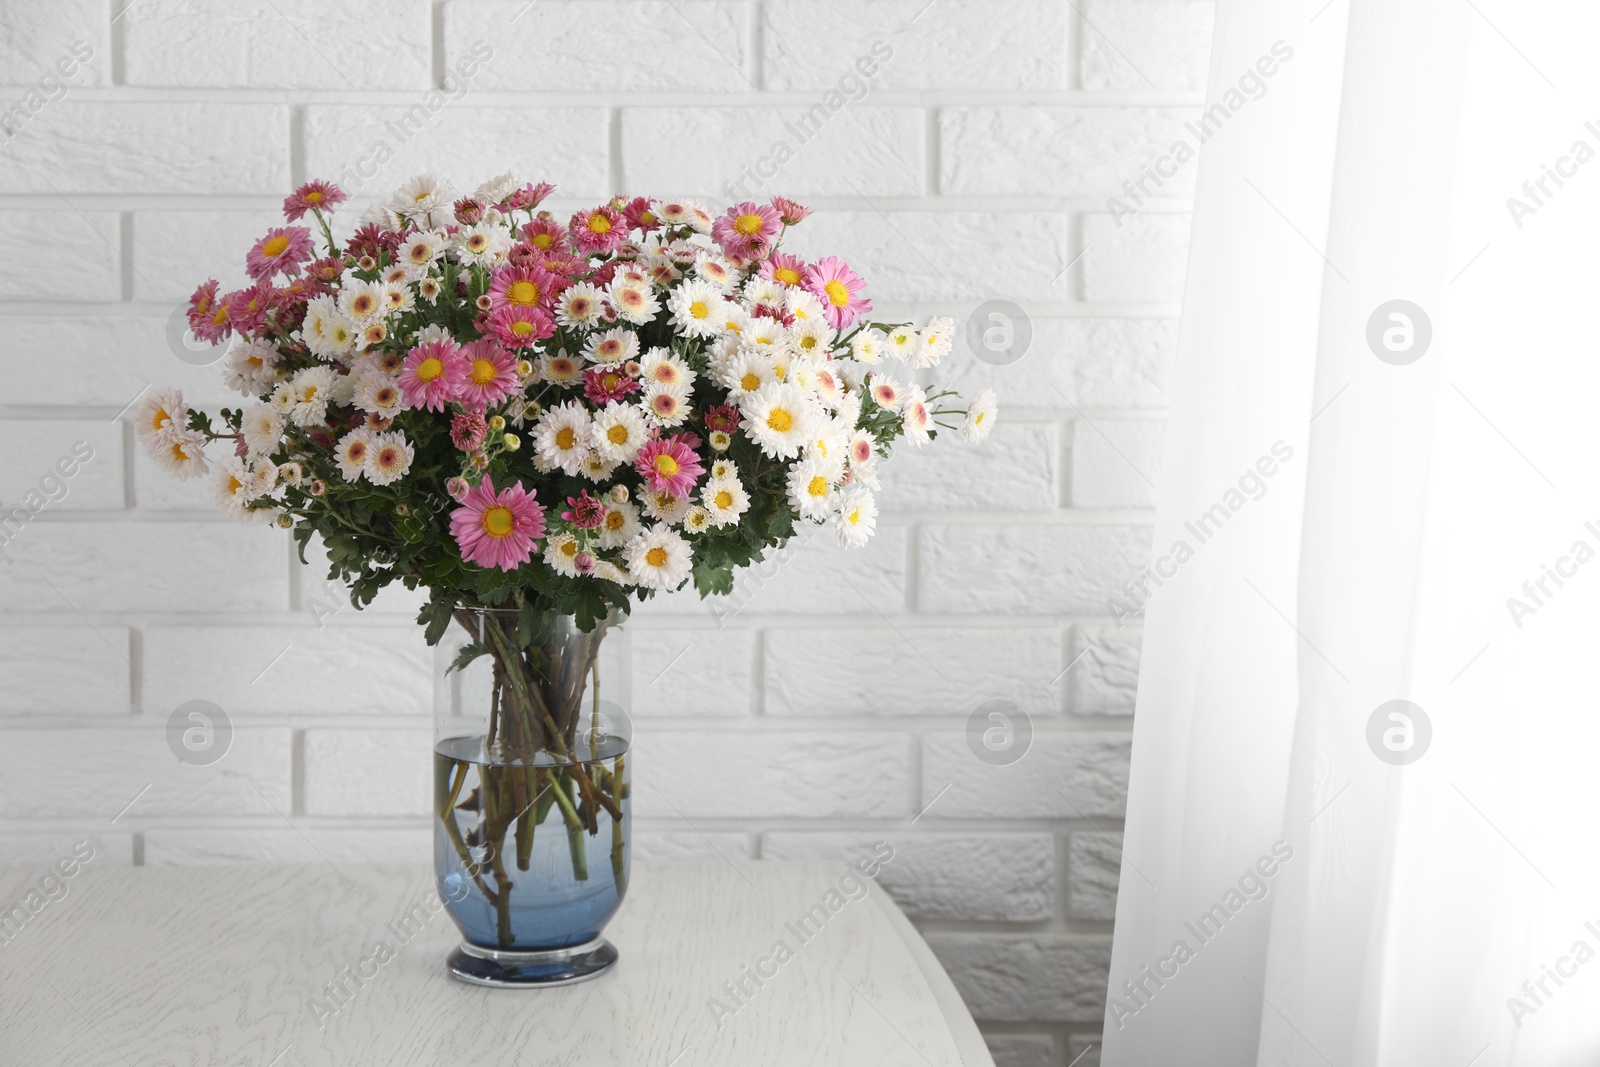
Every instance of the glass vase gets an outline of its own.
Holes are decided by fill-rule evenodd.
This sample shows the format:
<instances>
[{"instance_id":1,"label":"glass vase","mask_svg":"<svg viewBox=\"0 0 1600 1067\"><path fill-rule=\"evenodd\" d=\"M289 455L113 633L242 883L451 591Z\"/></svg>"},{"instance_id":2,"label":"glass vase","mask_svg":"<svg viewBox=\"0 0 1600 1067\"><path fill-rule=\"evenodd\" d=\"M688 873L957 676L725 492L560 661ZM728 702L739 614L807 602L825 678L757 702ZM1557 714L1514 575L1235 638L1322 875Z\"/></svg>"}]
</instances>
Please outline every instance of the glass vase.
<instances>
[{"instance_id":1,"label":"glass vase","mask_svg":"<svg viewBox=\"0 0 1600 1067\"><path fill-rule=\"evenodd\" d=\"M600 935L627 892L630 853L628 684L627 641L616 611L585 634L571 617L463 607L436 649L434 768L434 858L439 894L464 939L448 959L449 972L463 981L494 986L557 986L596 977L615 964L618 952Z\"/></svg>"}]
</instances>

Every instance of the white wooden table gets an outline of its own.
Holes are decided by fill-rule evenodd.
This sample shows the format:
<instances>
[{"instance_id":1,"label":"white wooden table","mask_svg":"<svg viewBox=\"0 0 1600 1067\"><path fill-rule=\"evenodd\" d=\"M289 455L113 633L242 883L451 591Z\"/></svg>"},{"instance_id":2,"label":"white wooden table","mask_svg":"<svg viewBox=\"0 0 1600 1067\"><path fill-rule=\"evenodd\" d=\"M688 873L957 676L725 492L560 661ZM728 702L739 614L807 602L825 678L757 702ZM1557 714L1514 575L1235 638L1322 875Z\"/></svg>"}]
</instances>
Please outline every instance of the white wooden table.
<instances>
[{"instance_id":1,"label":"white wooden table","mask_svg":"<svg viewBox=\"0 0 1600 1067\"><path fill-rule=\"evenodd\" d=\"M448 979L442 961L459 936L447 914L420 909L408 929L401 920L433 891L432 873L421 867L306 866L84 869L0 946L0 1064L4 1067L180 1067L357 1065L689 1067L994 1067L970 1016L919 935L878 886L844 905L803 943L792 924L839 886L847 868L831 862L711 862L637 863L624 907L605 932L622 954L618 966L599 979L566 988L534 991L481 989ZM0 870L0 909L25 900L39 873ZM786 963L771 956L780 939L793 951ZM749 996L729 995L742 977ZM745 971L771 974L758 984Z\"/></svg>"}]
</instances>

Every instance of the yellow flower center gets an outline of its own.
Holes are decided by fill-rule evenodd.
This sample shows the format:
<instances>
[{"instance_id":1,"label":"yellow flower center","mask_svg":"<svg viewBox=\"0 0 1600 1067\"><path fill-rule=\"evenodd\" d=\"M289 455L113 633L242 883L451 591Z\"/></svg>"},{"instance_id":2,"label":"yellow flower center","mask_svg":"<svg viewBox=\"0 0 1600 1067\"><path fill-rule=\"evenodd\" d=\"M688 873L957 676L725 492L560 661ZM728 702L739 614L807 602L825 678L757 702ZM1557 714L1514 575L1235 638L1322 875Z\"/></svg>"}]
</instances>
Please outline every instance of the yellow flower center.
<instances>
[{"instance_id":1,"label":"yellow flower center","mask_svg":"<svg viewBox=\"0 0 1600 1067\"><path fill-rule=\"evenodd\" d=\"M490 360L479 358L472 361L470 374L471 380L475 385L484 386L494 381L497 371L494 363Z\"/></svg>"},{"instance_id":2,"label":"yellow flower center","mask_svg":"<svg viewBox=\"0 0 1600 1067\"><path fill-rule=\"evenodd\" d=\"M180 461L187 461L189 457L186 452L183 443L179 442L170 446L171 453L174 459Z\"/></svg>"},{"instance_id":3,"label":"yellow flower center","mask_svg":"<svg viewBox=\"0 0 1600 1067\"><path fill-rule=\"evenodd\" d=\"M824 291L830 303L836 307L846 307L850 301L850 294L846 285L837 279L833 279L824 284Z\"/></svg>"},{"instance_id":4,"label":"yellow flower center","mask_svg":"<svg viewBox=\"0 0 1600 1067\"><path fill-rule=\"evenodd\" d=\"M163 408L158 407L153 414L151 420L152 430L161 430L171 419L170 414Z\"/></svg>"},{"instance_id":5,"label":"yellow flower center","mask_svg":"<svg viewBox=\"0 0 1600 1067\"><path fill-rule=\"evenodd\" d=\"M540 298L540 290L536 283L526 280L521 280L512 284L506 291L507 300L513 304L528 306L536 304Z\"/></svg>"},{"instance_id":6,"label":"yellow flower center","mask_svg":"<svg viewBox=\"0 0 1600 1067\"><path fill-rule=\"evenodd\" d=\"M579 546L577 540L573 540L562 543L558 549L562 555L569 557L573 557L577 554Z\"/></svg>"},{"instance_id":7,"label":"yellow flower center","mask_svg":"<svg viewBox=\"0 0 1600 1067\"><path fill-rule=\"evenodd\" d=\"M769 428L780 433L788 432L793 427L793 416L785 408L774 408L769 412L766 421Z\"/></svg>"},{"instance_id":8,"label":"yellow flower center","mask_svg":"<svg viewBox=\"0 0 1600 1067\"><path fill-rule=\"evenodd\" d=\"M730 491L724 489L717 492L714 498L715 505L720 509L726 509L731 507L733 503L733 497Z\"/></svg>"},{"instance_id":9,"label":"yellow flower center","mask_svg":"<svg viewBox=\"0 0 1600 1067\"><path fill-rule=\"evenodd\" d=\"M667 563L668 555L666 549L659 547L655 547L646 552L646 561L650 566L657 567L663 567Z\"/></svg>"},{"instance_id":10,"label":"yellow flower center","mask_svg":"<svg viewBox=\"0 0 1600 1067\"><path fill-rule=\"evenodd\" d=\"M807 485L807 492L810 496L817 497L826 496L828 489L827 480L820 475L816 475L811 478Z\"/></svg>"},{"instance_id":11,"label":"yellow flower center","mask_svg":"<svg viewBox=\"0 0 1600 1067\"><path fill-rule=\"evenodd\" d=\"M519 337L525 337L531 335L535 326L531 321L523 320L517 320L511 323L510 328L512 333Z\"/></svg>"},{"instance_id":12,"label":"yellow flower center","mask_svg":"<svg viewBox=\"0 0 1600 1067\"><path fill-rule=\"evenodd\" d=\"M547 250L553 245L553 236L545 233L541 233L536 235L531 239L531 243L536 247L542 250Z\"/></svg>"},{"instance_id":13,"label":"yellow flower center","mask_svg":"<svg viewBox=\"0 0 1600 1067\"><path fill-rule=\"evenodd\" d=\"M799 285L802 279L800 273L793 268L783 267L775 270L773 275L776 280L788 285Z\"/></svg>"},{"instance_id":14,"label":"yellow flower center","mask_svg":"<svg viewBox=\"0 0 1600 1067\"><path fill-rule=\"evenodd\" d=\"M734 223L734 229L743 236L751 236L760 232L763 225L763 220L759 215L751 213L739 216Z\"/></svg>"},{"instance_id":15,"label":"yellow flower center","mask_svg":"<svg viewBox=\"0 0 1600 1067\"><path fill-rule=\"evenodd\" d=\"M695 319L706 319L710 311L707 305L704 301L695 301L690 304L689 310L690 316Z\"/></svg>"},{"instance_id":16,"label":"yellow flower center","mask_svg":"<svg viewBox=\"0 0 1600 1067\"><path fill-rule=\"evenodd\" d=\"M607 431L607 437L610 442L616 445L621 445L626 444L629 438L629 429L624 425L619 424L611 426ZM620 514L618 517L620 523Z\"/></svg>"},{"instance_id":17,"label":"yellow flower center","mask_svg":"<svg viewBox=\"0 0 1600 1067\"><path fill-rule=\"evenodd\" d=\"M755 391L761 385L759 376L753 372L747 372L740 378L740 388L746 391Z\"/></svg>"},{"instance_id":18,"label":"yellow flower center","mask_svg":"<svg viewBox=\"0 0 1600 1067\"><path fill-rule=\"evenodd\" d=\"M562 427L556 434L555 439L558 447L564 450L569 450L573 448L575 443L575 431L570 427Z\"/></svg>"},{"instance_id":19,"label":"yellow flower center","mask_svg":"<svg viewBox=\"0 0 1600 1067\"><path fill-rule=\"evenodd\" d=\"M858 507L847 513L846 518L851 525L857 525L860 520L860 511Z\"/></svg>"},{"instance_id":20,"label":"yellow flower center","mask_svg":"<svg viewBox=\"0 0 1600 1067\"><path fill-rule=\"evenodd\" d=\"M587 227L590 232L598 234L606 234L611 231L612 225L608 217L598 212L591 215L587 222Z\"/></svg>"},{"instance_id":21,"label":"yellow flower center","mask_svg":"<svg viewBox=\"0 0 1600 1067\"><path fill-rule=\"evenodd\" d=\"M267 257L275 257L283 253L289 244L289 239L282 235L276 235L264 242L261 247L262 254Z\"/></svg>"},{"instance_id":22,"label":"yellow flower center","mask_svg":"<svg viewBox=\"0 0 1600 1067\"><path fill-rule=\"evenodd\" d=\"M318 191L311 191L306 194L304 198L309 204L320 204L323 200L323 194Z\"/></svg>"},{"instance_id":23,"label":"yellow flower center","mask_svg":"<svg viewBox=\"0 0 1600 1067\"><path fill-rule=\"evenodd\" d=\"M444 372L444 363L436 357L428 357L419 363L416 369L416 377L423 382L430 382L442 376Z\"/></svg>"},{"instance_id":24,"label":"yellow flower center","mask_svg":"<svg viewBox=\"0 0 1600 1067\"><path fill-rule=\"evenodd\" d=\"M605 524L608 530L614 531L619 530L624 526L626 519L625 515L619 511L612 511L607 514Z\"/></svg>"},{"instance_id":25,"label":"yellow flower center","mask_svg":"<svg viewBox=\"0 0 1600 1067\"><path fill-rule=\"evenodd\" d=\"M235 477L231 475L229 477L227 488L230 493L236 493L243 488L243 484Z\"/></svg>"},{"instance_id":26,"label":"yellow flower center","mask_svg":"<svg viewBox=\"0 0 1600 1067\"><path fill-rule=\"evenodd\" d=\"M514 522L512 512L505 507L497 506L488 509L484 512L481 521L483 530L492 537L501 538L508 536L513 530Z\"/></svg>"},{"instance_id":27,"label":"yellow flower center","mask_svg":"<svg viewBox=\"0 0 1600 1067\"><path fill-rule=\"evenodd\" d=\"M656 457L653 465L656 472L662 476L669 477L676 475L680 468L678 463L670 454L662 453Z\"/></svg>"}]
</instances>

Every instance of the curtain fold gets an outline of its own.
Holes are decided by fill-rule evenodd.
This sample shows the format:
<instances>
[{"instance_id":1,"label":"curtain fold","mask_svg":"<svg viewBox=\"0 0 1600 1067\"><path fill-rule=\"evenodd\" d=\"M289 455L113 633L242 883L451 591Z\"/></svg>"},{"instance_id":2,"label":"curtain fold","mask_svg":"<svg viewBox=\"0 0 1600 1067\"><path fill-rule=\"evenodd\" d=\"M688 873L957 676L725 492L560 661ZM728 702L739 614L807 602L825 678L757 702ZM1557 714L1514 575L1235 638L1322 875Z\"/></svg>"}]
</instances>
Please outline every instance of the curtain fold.
<instances>
[{"instance_id":1,"label":"curtain fold","mask_svg":"<svg viewBox=\"0 0 1600 1067\"><path fill-rule=\"evenodd\" d=\"M1595 493L1596 344L1586 311L1600 277L1591 249L1600 219L1600 168L1578 146L1600 147L1600 106L1583 41L1593 41L1598 13L1572 3L1498 5L1422 0L1290 4L1220 0L1207 101L1246 91L1201 149L1189 272L1157 515L1102 1063L1114 1067L1178 1064L1578 1064L1600 1055L1600 967L1579 946L1600 954L1600 863L1575 843L1596 817L1594 667L1600 623L1600 563L1585 575L1582 542L1600 551L1600 496ZM1240 81L1281 43L1263 93Z\"/></svg>"}]
</instances>

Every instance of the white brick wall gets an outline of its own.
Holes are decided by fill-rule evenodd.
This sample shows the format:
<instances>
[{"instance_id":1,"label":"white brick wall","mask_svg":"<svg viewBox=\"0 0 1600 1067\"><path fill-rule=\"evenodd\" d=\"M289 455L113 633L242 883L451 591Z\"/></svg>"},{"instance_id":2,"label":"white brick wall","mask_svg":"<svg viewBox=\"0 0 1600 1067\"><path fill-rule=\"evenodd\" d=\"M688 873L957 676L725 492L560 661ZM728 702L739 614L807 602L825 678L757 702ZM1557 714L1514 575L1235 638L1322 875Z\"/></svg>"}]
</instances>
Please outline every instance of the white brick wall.
<instances>
[{"instance_id":1,"label":"white brick wall","mask_svg":"<svg viewBox=\"0 0 1600 1067\"><path fill-rule=\"evenodd\" d=\"M717 199L786 138L795 155L759 192L796 194L820 210L793 238L799 252L844 254L866 277L887 316L970 315L991 299L1023 306L1032 346L1007 367L976 360L963 337L940 376L968 393L992 385L1005 405L999 429L981 451L950 439L888 465L879 538L853 555L817 540L709 606L683 594L652 603L632 624L640 856L855 856L885 838L898 850L881 881L923 929L981 1022L1002 1067L1062 1067L1099 1040L1140 633L1109 618L1105 600L1144 565L1184 263L1192 164L1119 228L1105 203L1164 149L1202 97L1212 9L1201 0L772 0L206 0L59 0L0 9L0 426L0 504L18 504L79 440L95 454L0 552L0 863L42 863L84 837L107 865L427 859L429 659L408 619L415 596L388 592L370 611L325 613L321 571L299 565L281 534L228 524L207 510L204 489L163 481L136 452L125 409L150 382L180 384L201 405L228 401L215 372L174 358L169 316L204 276L240 280L243 252L297 181L340 177L370 196L427 167L469 182L510 167L560 183L559 208L624 190ZM236 729L229 753L211 768L177 764L166 746L166 717L190 698L222 705ZM1000 698L1023 708L1034 730L1029 754L1007 767L978 761L963 732L977 706ZM785 128L839 90L856 97L803 142ZM894 55L858 66L880 40Z\"/></svg>"}]
</instances>

